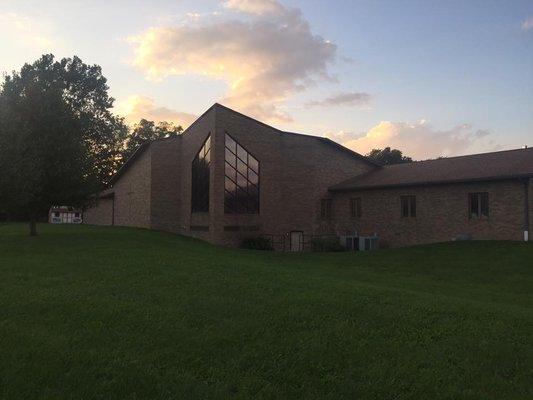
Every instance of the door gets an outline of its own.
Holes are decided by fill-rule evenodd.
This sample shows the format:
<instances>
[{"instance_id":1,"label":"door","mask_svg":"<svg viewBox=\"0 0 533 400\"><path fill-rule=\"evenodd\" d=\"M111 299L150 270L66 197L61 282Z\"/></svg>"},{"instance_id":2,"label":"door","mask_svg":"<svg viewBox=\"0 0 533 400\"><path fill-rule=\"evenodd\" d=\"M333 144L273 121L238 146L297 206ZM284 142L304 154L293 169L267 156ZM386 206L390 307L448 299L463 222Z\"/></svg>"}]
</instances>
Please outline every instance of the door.
<instances>
[{"instance_id":1,"label":"door","mask_svg":"<svg viewBox=\"0 0 533 400\"><path fill-rule=\"evenodd\" d=\"M293 252L298 252L303 250L303 232L301 231L291 231L290 234L290 251Z\"/></svg>"}]
</instances>

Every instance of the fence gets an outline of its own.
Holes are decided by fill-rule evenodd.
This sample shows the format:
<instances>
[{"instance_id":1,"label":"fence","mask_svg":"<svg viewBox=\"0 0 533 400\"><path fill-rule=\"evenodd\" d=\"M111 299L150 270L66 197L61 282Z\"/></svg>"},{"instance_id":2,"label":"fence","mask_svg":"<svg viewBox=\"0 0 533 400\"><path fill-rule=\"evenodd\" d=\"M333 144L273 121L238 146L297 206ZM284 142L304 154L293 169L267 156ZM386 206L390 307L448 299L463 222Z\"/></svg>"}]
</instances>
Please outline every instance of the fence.
<instances>
[{"instance_id":1,"label":"fence","mask_svg":"<svg viewBox=\"0 0 533 400\"><path fill-rule=\"evenodd\" d=\"M319 250L315 244L317 240L339 240L338 236L333 234L315 235L311 235L303 234L299 236L299 242L298 246L292 247L300 249L297 251L315 251ZM291 235L289 231L288 233L284 234L264 234L260 236L269 240L274 250L279 251L291 251Z\"/></svg>"}]
</instances>

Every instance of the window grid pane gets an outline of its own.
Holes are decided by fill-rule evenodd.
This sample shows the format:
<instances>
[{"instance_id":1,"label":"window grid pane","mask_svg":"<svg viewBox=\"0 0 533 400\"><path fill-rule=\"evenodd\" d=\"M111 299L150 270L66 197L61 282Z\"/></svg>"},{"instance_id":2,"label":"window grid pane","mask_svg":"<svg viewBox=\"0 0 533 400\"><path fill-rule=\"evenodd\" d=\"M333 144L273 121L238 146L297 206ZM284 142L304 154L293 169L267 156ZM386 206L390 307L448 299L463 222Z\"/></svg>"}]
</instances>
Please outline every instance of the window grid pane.
<instances>
[{"instance_id":1,"label":"window grid pane","mask_svg":"<svg viewBox=\"0 0 533 400\"><path fill-rule=\"evenodd\" d=\"M234 153L235 155L237 152L236 147L237 145L235 141L228 135L226 133L225 139L226 149L228 149Z\"/></svg>"},{"instance_id":2,"label":"window grid pane","mask_svg":"<svg viewBox=\"0 0 533 400\"><path fill-rule=\"evenodd\" d=\"M198 152L192 163L192 171L191 176L192 180L191 185L191 212L209 212L209 198L210 176L210 135L208 137Z\"/></svg>"},{"instance_id":3,"label":"window grid pane","mask_svg":"<svg viewBox=\"0 0 533 400\"><path fill-rule=\"evenodd\" d=\"M248 163L250 168L257 173L259 172L259 163L254 157L249 154L248 157Z\"/></svg>"},{"instance_id":4,"label":"window grid pane","mask_svg":"<svg viewBox=\"0 0 533 400\"><path fill-rule=\"evenodd\" d=\"M246 150L245 150L238 144L237 144L237 154L238 158L240 158L243 162L247 163L247 154Z\"/></svg>"},{"instance_id":5,"label":"window grid pane","mask_svg":"<svg viewBox=\"0 0 533 400\"><path fill-rule=\"evenodd\" d=\"M248 170L248 178L250 183L256 186L257 186L259 182L259 178L257 174L252 170Z\"/></svg>"},{"instance_id":6,"label":"window grid pane","mask_svg":"<svg viewBox=\"0 0 533 400\"><path fill-rule=\"evenodd\" d=\"M246 163L245 163L239 159L237 161L237 171L242 174L242 175L246 177L247 175L247 168L248 170Z\"/></svg>"},{"instance_id":7,"label":"window grid pane","mask_svg":"<svg viewBox=\"0 0 533 400\"><path fill-rule=\"evenodd\" d=\"M225 150L225 158L226 162L230 164L231 166L236 167L236 158L235 154L231 152L227 147Z\"/></svg>"},{"instance_id":8,"label":"window grid pane","mask_svg":"<svg viewBox=\"0 0 533 400\"><path fill-rule=\"evenodd\" d=\"M225 176L231 179L235 182L236 182L236 169L227 163L225 163Z\"/></svg>"},{"instance_id":9,"label":"window grid pane","mask_svg":"<svg viewBox=\"0 0 533 400\"><path fill-rule=\"evenodd\" d=\"M226 179L225 186L225 213L236 214L259 214L259 161L252 156L230 136L226 133L225 142L226 147L225 152L226 163L225 170Z\"/></svg>"}]
</instances>

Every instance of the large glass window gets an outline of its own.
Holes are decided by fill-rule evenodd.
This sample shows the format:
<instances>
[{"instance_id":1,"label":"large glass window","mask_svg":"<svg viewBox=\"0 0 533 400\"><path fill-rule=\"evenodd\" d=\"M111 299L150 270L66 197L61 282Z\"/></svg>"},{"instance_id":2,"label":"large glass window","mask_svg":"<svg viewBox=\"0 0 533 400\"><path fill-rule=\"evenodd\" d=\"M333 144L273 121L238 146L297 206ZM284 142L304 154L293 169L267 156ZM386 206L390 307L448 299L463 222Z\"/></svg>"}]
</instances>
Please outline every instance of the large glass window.
<instances>
[{"instance_id":1,"label":"large glass window","mask_svg":"<svg viewBox=\"0 0 533 400\"><path fill-rule=\"evenodd\" d=\"M192 163L192 189L191 208L192 212L209 212L210 161L211 156L210 149L210 137L209 135L202 147L197 154Z\"/></svg>"},{"instance_id":2,"label":"large glass window","mask_svg":"<svg viewBox=\"0 0 533 400\"><path fill-rule=\"evenodd\" d=\"M249 153L230 136L226 133L225 138L225 198L224 203L225 213L232 214L259 214L259 161Z\"/></svg>"}]
</instances>

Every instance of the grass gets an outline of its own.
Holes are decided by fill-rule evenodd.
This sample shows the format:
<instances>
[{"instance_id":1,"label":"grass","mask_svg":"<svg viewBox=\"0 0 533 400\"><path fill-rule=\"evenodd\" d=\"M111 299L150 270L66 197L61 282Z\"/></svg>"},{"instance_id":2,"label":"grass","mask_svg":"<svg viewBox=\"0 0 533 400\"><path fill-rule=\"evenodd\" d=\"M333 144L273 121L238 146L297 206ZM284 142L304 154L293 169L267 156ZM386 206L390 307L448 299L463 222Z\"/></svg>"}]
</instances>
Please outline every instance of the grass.
<instances>
[{"instance_id":1,"label":"grass","mask_svg":"<svg viewBox=\"0 0 533 400\"><path fill-rule=\"evenodd\" d=\"M39 225L40 237L28 237L26 225L0 225L0 399L248 399L252 398L337 399L533 399L533 244L505 242L459 242L367 253L291 254L225 249L174 235L128 228Z\"/></svg>"}]
</instances>

